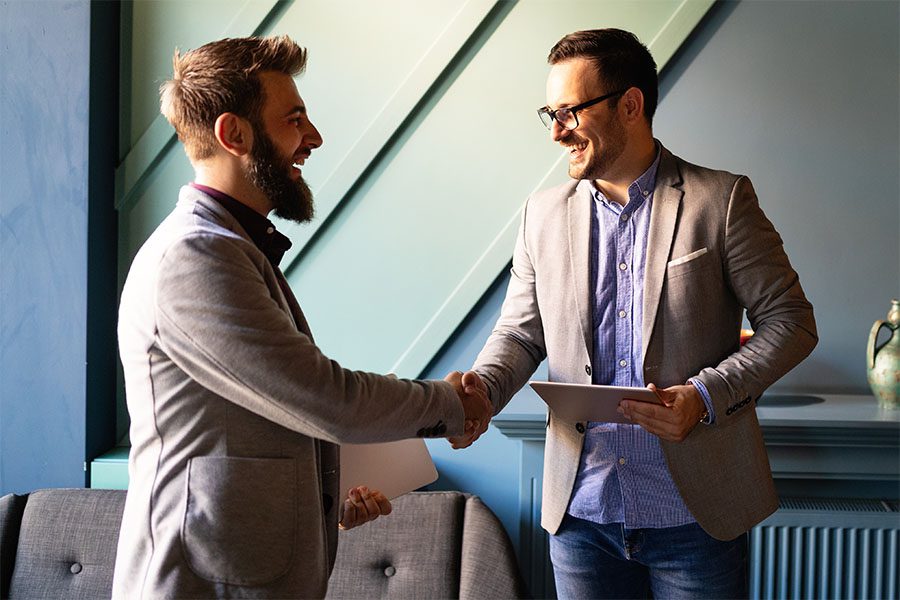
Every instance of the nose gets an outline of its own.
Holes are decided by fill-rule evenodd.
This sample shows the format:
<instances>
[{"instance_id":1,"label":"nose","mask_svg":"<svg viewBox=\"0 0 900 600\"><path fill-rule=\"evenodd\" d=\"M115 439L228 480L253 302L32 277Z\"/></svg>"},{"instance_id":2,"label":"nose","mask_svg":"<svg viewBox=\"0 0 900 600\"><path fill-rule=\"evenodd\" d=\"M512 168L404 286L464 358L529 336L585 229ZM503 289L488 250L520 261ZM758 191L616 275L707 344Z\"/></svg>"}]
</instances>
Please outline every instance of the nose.
<instances>
[{"instance_id":1,"label":"nose","mask_svg":"<svg viewBox=\"0 0 900 600\"><path fill-rule=\"evenodd\" d=\"M550 131L552 141L558 142L568 136L569 131L562 127L558 121L554 119L551 123Z\"/></svg>"},{"instance_id":2,"label":"nose","mask_svg":"<svg viewBox=\"0 0 900 600\"><path fill-rule=\"evenodd\" d=\"M323 142L323 138L314 124L310 121L306 121L307 125L307 130L303 134L303 142L313 148L317 148L321 146Z\"/></svg>"}]
</instances>

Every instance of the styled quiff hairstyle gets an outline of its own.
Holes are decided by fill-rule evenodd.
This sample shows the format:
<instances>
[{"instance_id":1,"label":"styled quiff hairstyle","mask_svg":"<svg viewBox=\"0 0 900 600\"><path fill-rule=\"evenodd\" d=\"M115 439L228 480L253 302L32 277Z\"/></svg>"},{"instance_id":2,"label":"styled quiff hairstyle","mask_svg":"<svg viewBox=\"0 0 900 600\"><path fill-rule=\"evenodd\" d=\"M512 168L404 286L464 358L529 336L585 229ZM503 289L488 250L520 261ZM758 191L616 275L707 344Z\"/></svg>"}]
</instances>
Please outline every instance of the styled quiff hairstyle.
<instances>
[{"instance_id":1,"label":"styled quiff hairstyle","mask_svg":"<svg viewBox=\"0 0 900 600\"><path fill-rule=\"evenodd\" d=\"M258 75L262 72L272 71L297 76L306 68L306 51L287 36L274 37L229 38L209 43L182 55L176 49L173 60L173 78L160 87L161 112L175 129L191 161L210 158L218 147L213 127L218 116L228 111L258 124L265 98Z\"/></svg>"},{"instance_id":2,"label":"styled quiff hairstyle","mask_svg":"<svg viewBox=\"0 0 900 600\"><path fill-rule=\"evenodd\" d=\"M548 57L548 63L552 65L576 58L583 58L592 61L601 79L608 87L605 93L632 87L640 89L644 97L644 115L651 125L658 101L658 82L656 64L649 51L634 34L623 30L609 28L579 31L567 35L557 42L551 50ZM613 107L618 101L619 97L612 99Z\"/></svg>"}]
</instances>

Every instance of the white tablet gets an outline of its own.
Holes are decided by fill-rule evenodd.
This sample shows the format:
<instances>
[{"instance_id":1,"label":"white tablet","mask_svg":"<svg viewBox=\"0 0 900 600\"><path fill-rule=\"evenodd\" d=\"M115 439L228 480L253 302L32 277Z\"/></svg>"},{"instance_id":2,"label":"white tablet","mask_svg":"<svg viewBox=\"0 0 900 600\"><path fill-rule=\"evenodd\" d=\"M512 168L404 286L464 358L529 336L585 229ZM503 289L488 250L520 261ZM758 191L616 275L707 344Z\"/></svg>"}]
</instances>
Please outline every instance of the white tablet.
<instances>
[{"instance_id":1,"label":"white tablet","mask_svg":"<svg viewBox=\"0 0 900 600\"><path fill-rule=\"evenodd\" d=\"M628 399L662 404L656 396L649 388L593 385L535 381L530 381L530 385L553 411L554 416L566 421L590 421L620 423L631 423L625 417L616 411L621 400Z\"/></svg>"},{"instance_id":2,"label":"white tablet","mask_svg":"<svg viewBox=\"0 0 900 600\"><path fill-rule=\"evenodd\" d=\"M381 491L388 499L392 499L431 483L437 479L438 474L426 445L423 439L416 438L393 442L369 444L341 444L341 455L340 492L342 501L346 499L350 488L362 485Z\"/></svg>"}]
</instances>

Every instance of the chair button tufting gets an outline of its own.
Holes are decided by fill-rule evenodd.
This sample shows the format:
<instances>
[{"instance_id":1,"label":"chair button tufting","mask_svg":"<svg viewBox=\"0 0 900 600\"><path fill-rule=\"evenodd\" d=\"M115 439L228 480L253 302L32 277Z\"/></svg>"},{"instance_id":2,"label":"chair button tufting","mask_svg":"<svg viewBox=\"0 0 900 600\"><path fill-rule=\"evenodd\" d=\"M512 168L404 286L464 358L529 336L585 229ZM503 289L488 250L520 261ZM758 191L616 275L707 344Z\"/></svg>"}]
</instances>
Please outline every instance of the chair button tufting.
<instances>
[{"instance_id":1,"label":"chair button tufting","mask_svg":"<svg viewBox=\"0 0 900 600\"><path fill-rule=\"evenodd\" d=\"M72 564L70 568L70 572L73 574L77 574L81 572L82 570L82 566L81 564L76 562Z\"/></svg>"},{"instance_id":2,"label":"chair button tufting","mask_svg":"<svg viewBox=\"0 0 900 600\"><path fill-rule=\"evenodd\" d=\"M391 577L395 575L396 571L395 567L391 566L389 566L384 569L384 573L386 577Z\"/></svg>"}]
</instances>

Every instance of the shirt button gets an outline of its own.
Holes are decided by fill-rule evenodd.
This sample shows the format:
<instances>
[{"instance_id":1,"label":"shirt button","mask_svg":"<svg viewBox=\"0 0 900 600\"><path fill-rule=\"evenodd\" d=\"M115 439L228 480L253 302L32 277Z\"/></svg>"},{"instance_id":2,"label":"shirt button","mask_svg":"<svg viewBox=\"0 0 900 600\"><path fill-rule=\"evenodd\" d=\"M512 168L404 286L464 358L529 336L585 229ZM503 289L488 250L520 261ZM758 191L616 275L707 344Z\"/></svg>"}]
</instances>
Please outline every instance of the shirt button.
<instances>
[{"instance_id":1,"label":"shirt button","mask_svg":"<svg viewBox=\"0 0 900 600\"><path fill-rule=\"evenodd\" d=\"M624 465L626 464L626 460L624 457L620 457L618 461L620 465Z\"/></svg>"},{"instance_id":2,"label":"shirt button","mask_svg":"<svg viewBox=\"0 0 900 600\"><path fill-rule=\"evenodd\" d=\"M627 361L623 359L619 361L619 365L623 367L627 366Z\"/></svg>"},{"instance_id":3,"label":"shirt button","mask_svg":"<svg viewBox=\"0 0 900 600\"><path fill-rule=\"evenodd\" d=\"M274 233L274 228L272 227L268 227L266 231L269 235L270 234Z\"/></svg>"},{"instance_id":4,"label":"shirt button","mask_svg":"<svg viewBox=\"0 0 900 600\"><path fill-rule=\"evenodd\" d=\"M627 314L626 311L622 310L621 309L618 313L618 315L620 318L624 318L626 315Z\"/></svg>"},{"instance_id":5,"label":"shirt button","mask_svg":"<svg viewBox=\"0 0 900 600\"><path fill-rule=\"evenodd\" d=\"M642 193L644 197L645 197L649 196L649 192L648 190L644 190Z\"/></svg>"},{"instance_id":6,"label":"shirt button","mask_svg":"<svg viewBox=\"0 0 900 600\"><path fill-rule=\"evenodd\" d=\"M585 365L585 370L586 374L590 376L592 374L592 370L590 366L591 365Z\"/></svg>"},{"instance_id":7,"label":"shirt button","mask_svg":"<svg viewBox=\"0 0 900 600\"><path fill-rule=\"evenodd\" d=\"M82 566L81 564L76 562L77 563L73 563L70 567L70 572L73 574L77 574L81 572L82 570Z\"/></svg>"},{"instance_id":8,"label":"shirt button","mask_svg":"<svg viewBox=\"0 0 900 600\"><path fill-rule=\"evenodd\" d=\"M623 221L627 221L629 217L628 214L622 214L620 218L622 222Z\"/></svg>"},{"instance_id":9,"label":"shirt button","mask_svg":"<svg viewBox=\"0 0 900 600\"><path fill-rule=\"evenodd\" d=\"M384 575L387 577L391 577L395 575L396 571L395 567L391 566L389 566L384 569Z\"/></svg>"},{"instance_id":10,"label":"shirt button","mask_svg":"<svg viewBox=\"0 0 900 600\"><path fill-rule=\"evenodd\" d=\"M576 431L579 433L584 433L585 431L585 427L583 424L579 422L580 423L576 423Z\"/></svg>"},{"instance_id":11,"label":"shirt button","mask_svg":"<svg viewBox=\"0 0 900 600\"><path fill-rule=\"evenodd\" d=\"M625 262L619 264L619 269L624 271L625 270L627 269L627 266Z\"/></svg>"}]
</instances>

